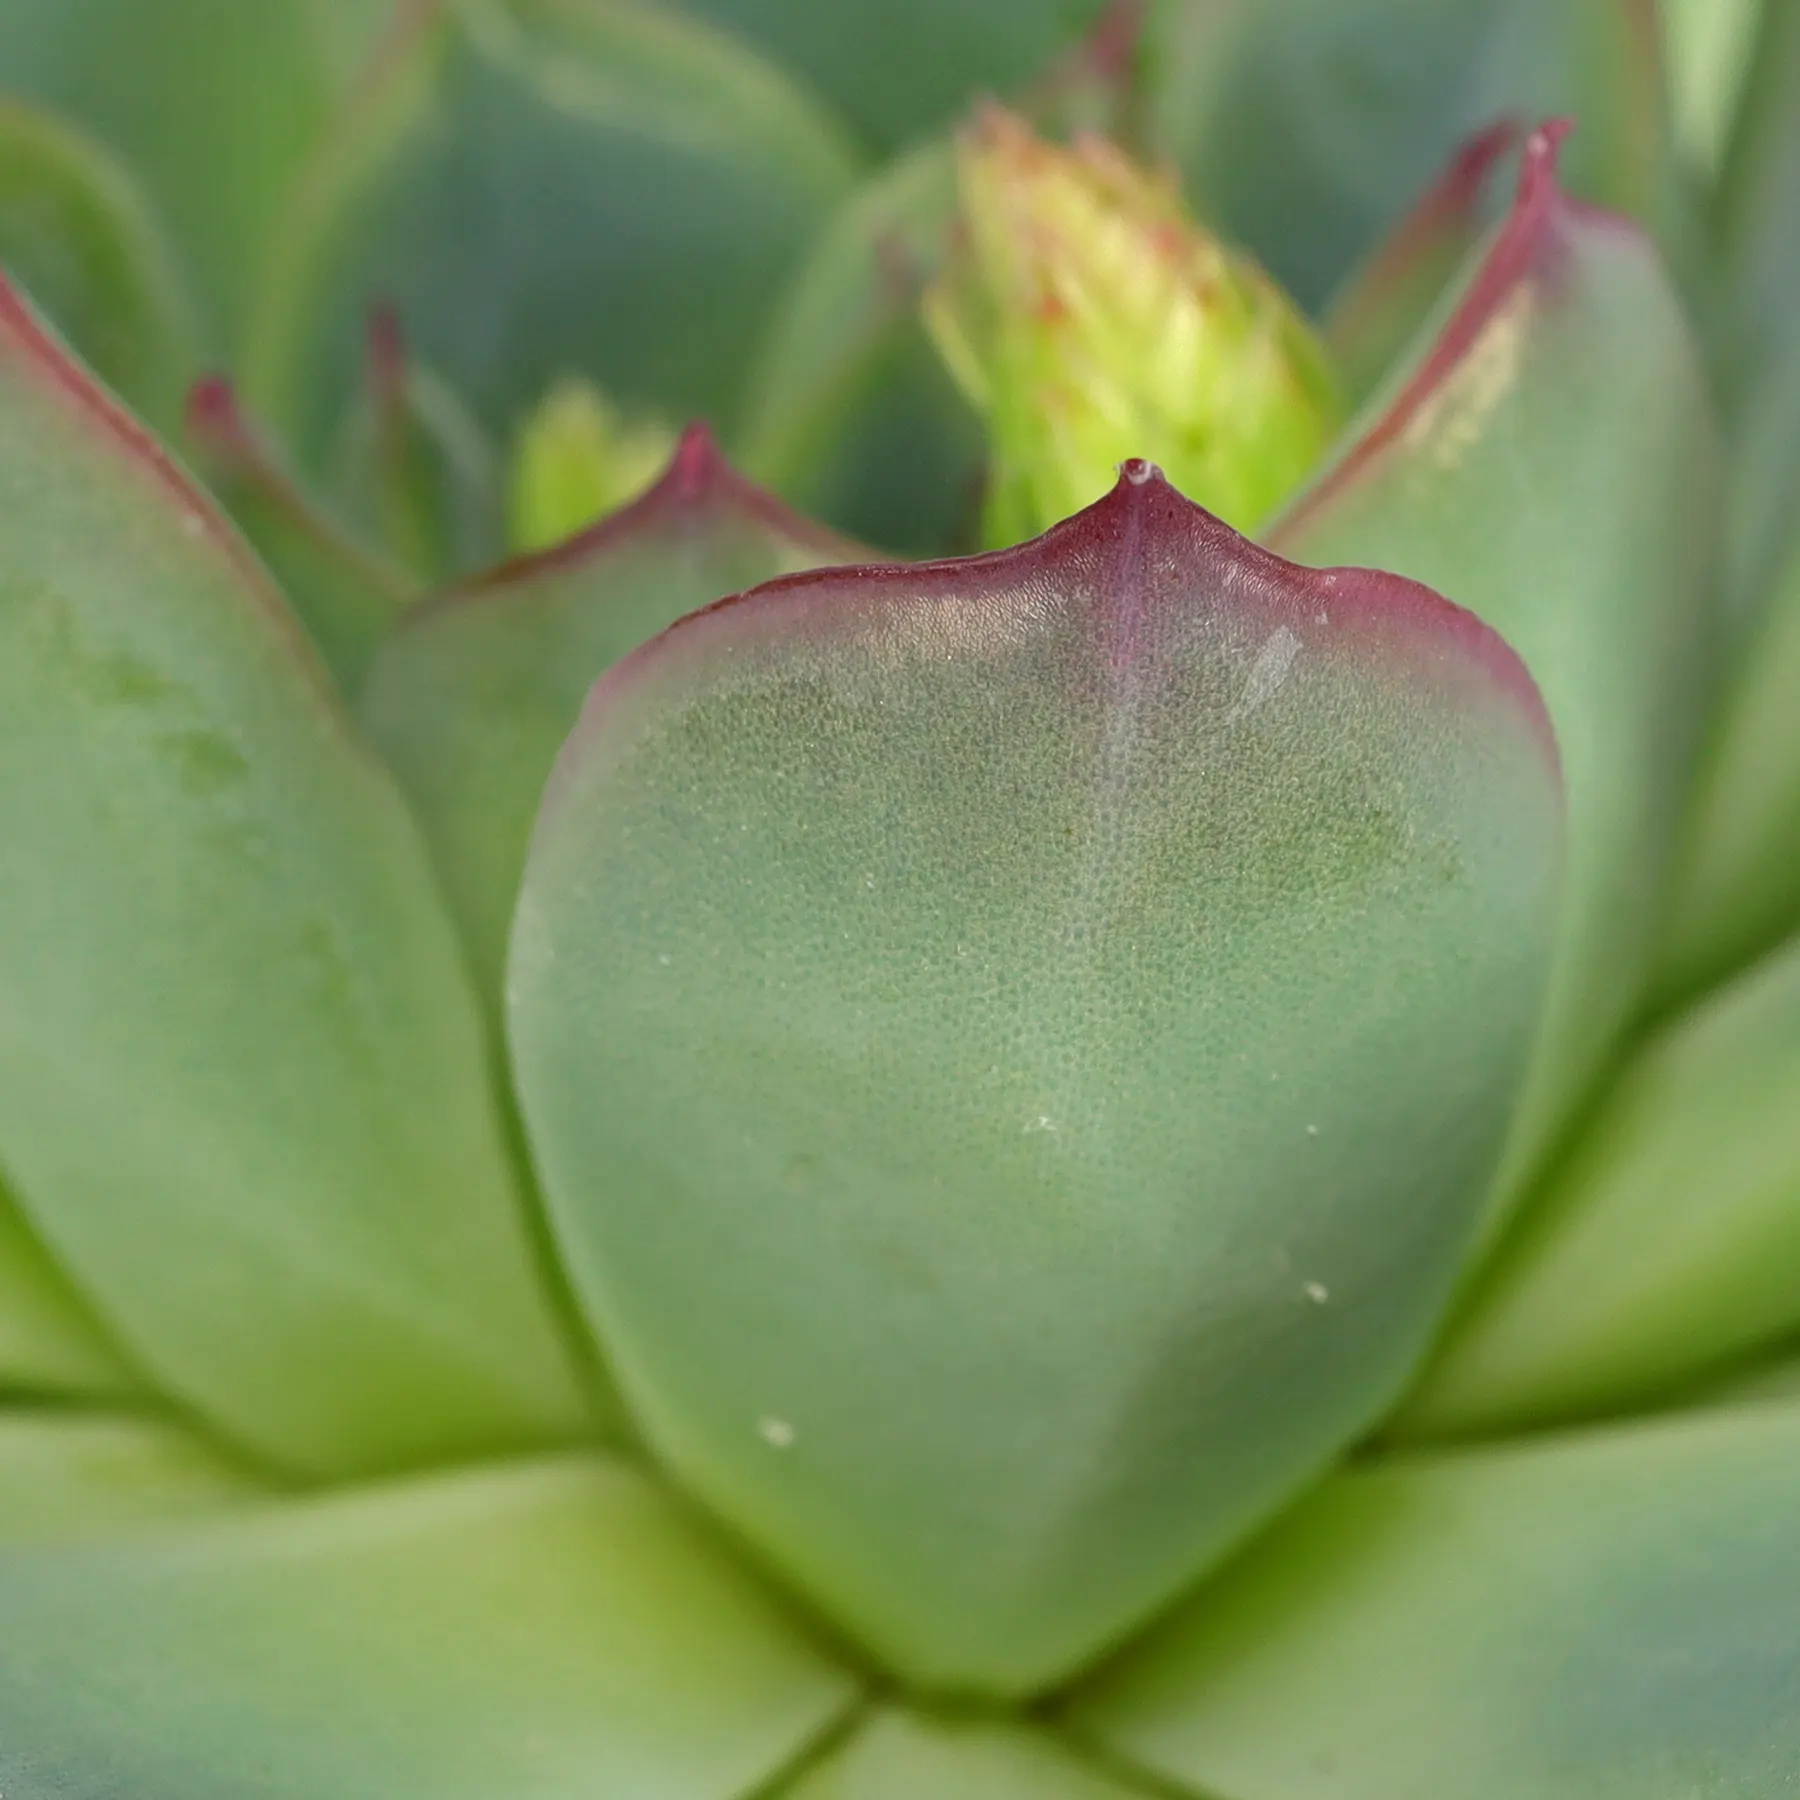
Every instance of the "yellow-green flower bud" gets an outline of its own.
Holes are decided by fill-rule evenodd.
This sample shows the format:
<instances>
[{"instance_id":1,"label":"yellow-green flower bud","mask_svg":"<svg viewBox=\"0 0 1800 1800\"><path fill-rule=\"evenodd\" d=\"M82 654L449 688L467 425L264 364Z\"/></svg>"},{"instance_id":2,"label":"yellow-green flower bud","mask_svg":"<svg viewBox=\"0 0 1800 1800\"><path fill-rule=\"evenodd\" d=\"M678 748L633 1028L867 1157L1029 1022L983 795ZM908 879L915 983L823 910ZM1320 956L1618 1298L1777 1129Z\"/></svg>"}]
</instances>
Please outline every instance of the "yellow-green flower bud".
<instances>
[{"instance_id":1,"label":"yellow-green flower bud","mask_svg":"<svg viewBox=\"0 0 1800 1800\"><path fill-rule=\"evenodd\" d=\"M555 544L634 498L659 475L674 449L677 434L660 421L628 419L591 381L569 376L552 387L522 427L516 444L509 483L509 537L515 550L529 551Z\"/></svg>"},{"instance_id":2,"label":"yellow-green flower bud","mask_svg":"<svg viewBox=\"0 0 1800 1800\"><path fill-rule=\"evenodd\" d=\"M926 324L952 374L986 422L991 452L984 533L996 546L1031 536L1096 499L1110 487L1120 461L1137 456L1157 463L1178 488L1243 531L1257 528L1314 467L1341 420L1341 401L1322 348L1292 303L1255 263L1220 246L1186 214L1173 180L1141 169L1109 142L1090 135L1065 148L1041 141L1015 116L991 106L968 128L959 146L960 233L942 274L925 297Z\"/></svg>"}]
</instances>

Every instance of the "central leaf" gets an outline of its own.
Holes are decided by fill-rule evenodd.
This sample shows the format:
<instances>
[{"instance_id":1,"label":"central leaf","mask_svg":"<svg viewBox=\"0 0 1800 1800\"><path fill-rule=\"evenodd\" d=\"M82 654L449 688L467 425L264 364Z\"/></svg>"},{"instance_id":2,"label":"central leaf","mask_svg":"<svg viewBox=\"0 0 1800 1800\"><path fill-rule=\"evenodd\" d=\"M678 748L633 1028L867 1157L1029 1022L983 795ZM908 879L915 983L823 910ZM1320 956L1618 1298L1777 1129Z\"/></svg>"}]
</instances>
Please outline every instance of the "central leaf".
<instances>
[{"instance_id":1,"label":"central leaf","mask_svg":"<svg viewBox=\"0 0 1800 1800\"><path fill-rule=\"evenodd\" d=\"M1417 583L1365 571L1309 571L1262 552L1133 463L1111 496L1028 546L968 561L796 575L685 620L605 677L564 754L534 840L512 952L512 1019L524 1108L573 1273L651 1444L688 1487L910 1681L1010 1694L1039 1688L1105 1647L1231 1546L1382 1412L1421 1350L1470 1237L1538 1011L1560 858L1561 778L1538 694L1500 638Z\"/></svg>"}]
</instances>

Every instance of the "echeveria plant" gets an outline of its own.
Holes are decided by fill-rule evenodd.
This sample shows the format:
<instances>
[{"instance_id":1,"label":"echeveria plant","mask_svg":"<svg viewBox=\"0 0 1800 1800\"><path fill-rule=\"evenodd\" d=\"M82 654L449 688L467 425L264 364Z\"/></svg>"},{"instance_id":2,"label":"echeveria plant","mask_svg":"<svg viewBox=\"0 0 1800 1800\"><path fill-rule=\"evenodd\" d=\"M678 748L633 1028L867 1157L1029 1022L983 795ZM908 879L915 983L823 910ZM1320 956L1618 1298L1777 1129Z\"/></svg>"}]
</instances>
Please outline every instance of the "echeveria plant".
<instances>
[{"instance_id":1,"label":"echeveria plant","mask_svg":"<svg viewBox=\"0 0 1800 1800\"><path fill-rule=\"evenodd\" d=\"M58 1800L1772 1800L1800 1784L1800 935L1800 7L1772 0L1209 0L6 0L0 15L0 1498L0 1797Z\"/></svg>"}]
</instances>

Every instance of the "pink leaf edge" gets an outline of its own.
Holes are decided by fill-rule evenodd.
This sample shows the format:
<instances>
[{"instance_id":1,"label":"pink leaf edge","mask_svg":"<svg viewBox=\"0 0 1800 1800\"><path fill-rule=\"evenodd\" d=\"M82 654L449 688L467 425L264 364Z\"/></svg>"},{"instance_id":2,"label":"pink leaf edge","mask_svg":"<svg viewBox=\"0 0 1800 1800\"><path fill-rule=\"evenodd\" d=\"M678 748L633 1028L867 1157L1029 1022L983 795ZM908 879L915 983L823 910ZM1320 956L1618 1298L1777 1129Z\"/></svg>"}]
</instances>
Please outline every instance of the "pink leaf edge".
<instances>
[{"instance_id":1,"label":"pink leaf edge","mask_svg":"<svg viewBox=\"0 0 1800 1800\"><path fill-rule=\"evenodd\" d=\"M1114 618L1119 654L1130 657L1139 634L1130 613L1146 590L1142 572L1155 559L1182 557L1214 569L1219 593L1250 587L1273 596L1298 619L1326 617L1335 626L1388 640L1406 640L1422 661L1440 669L1448 657L1477 672L1514 703L1559 783L1562 769L1554 732L1538 686L1510 644L1474 614L1411 578L1371 568L1303 566L1257 544L1175 490L1154 463L1135 458L1122 464L1114 487L1094 504L1020 546L967 557L823 567L775 579L690 613L612 666L594 685L569 746L586 741L615 704L672 659L731 633L829 632L845 614L831 602L852 582L875 610L971 601L979 592L1042 594L1074 563L1130 562L1117 585L1128 598ZM547 796L547 813L560 783L560 772Z\"/></svg>"},{"instance_id":2,"label":"pink leaf edge","mask_svg":"<svg viewBox=\"0 0 1800 1800\"><path fill-rule=\"evenodd\" d=\"M1558 118L1541 123L1525 140L1518 183L1513 202L1455 310L1432 347L1387 409L1276 521L1269 534L1271 545L1287 544L1344 488L1405 434L1409 426L1453 374L1520 287L1533 282L1555 289L1570 255L1573 233L1589 227L1641 236L1640 226L1624 215L1572 198L1562 186L1557 172L1562 144L1574 128L1573 120Z\"/></svg>"},{"instance_id":3,"label":"pink leaf edge","mask_svg":"<svg viewBox=\"0 0 1800 1800\"><path fill-rule=\"evenodd\" d=\"M322 688L326 680L310 645L287 604L259 560L213 498L149 430L86 369L36 313L18 288L0 271L0 360L9 360L39 380L106 441L123 463L158 488L189 536L222 556L230 565L239 586L249 592L290 651Z\"/></svg>"},{"instance_id":4,"label":"pink leaf edge","mask_svg":"<svg viewBox=\"0 0 1800 1800\"><path fill-rule=\"evenodd\" d=\"M571 573L647 536L675 536L700 531L721 518L748 519L773 535L838 564L855 563L868 555L864 548L805 517L741 473L729 462L709 425L697 420L684 430L662 474L640 496L556 544L511 557L449 585L413 611L411 618L424 618L480 601L504 601L512 591L548 576Z\"/></svg>"}]
</instances>

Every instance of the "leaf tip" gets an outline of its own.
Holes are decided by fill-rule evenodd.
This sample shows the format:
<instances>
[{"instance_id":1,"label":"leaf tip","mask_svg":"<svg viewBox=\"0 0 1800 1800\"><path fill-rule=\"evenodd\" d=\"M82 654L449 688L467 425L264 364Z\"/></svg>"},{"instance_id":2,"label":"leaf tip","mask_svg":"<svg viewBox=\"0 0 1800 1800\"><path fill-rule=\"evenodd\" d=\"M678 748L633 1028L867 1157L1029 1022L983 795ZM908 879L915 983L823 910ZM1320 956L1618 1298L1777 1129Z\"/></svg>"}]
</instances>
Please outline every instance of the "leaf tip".
<instances>
[{"instance_id":1,"label":"leaf tip","mask_svg":"<svg viewBox=\"0 0 1800 1800\"><path fill-rule=\"evenodd\" d=\"M1271 543L1291 542L1391 447L1403 440L1522 293L1534 287L1554 296L1572 251L1576 227L1595 225L1636 233L1639 227L1622 215L1572 199L1558 175L1561 147L1576 126L1571 118L1557 117L1539 123L1525 138L1520 173L1511 207L1492 237L1441 330L1381 415L1303 492L1272 528Z\"/></svg>"},{"instance_id":2,"label":"leaf tip","mask_svg":"<svg viewBox=\"0 0 1800 1800\"><path fill-rule=\"evenodd\" d=\"M1563 194L1559 171L1562 146L1577 127L1575 120L1568 116L1557 116L1542 122L1527 135L1524 145L1515 208L1521 212L1554 204Z\"/></svg>"},{"instance_id":3,"label":"leaf tip","mask_svg":"<svg viewBox=\"0 0 1800 1800\"><path fill-rule=\"evenodd\" d=\"M569 572L649 534L680 535L704 528L711 521L734 515L776 538L815 553L821 562L846 563L866 560L864 549L788 507L780 498L740 473L725 453L712 426L702 419L685 426L663 471L640 495L557 543L508 558L449 587L419 610L420 616L480 596L497 596L541 577Z\"/></svg>"},{"instance_id":4,"label":"leaf tip","mask_svg":"<svg viewBox=\"0 0 1800 1800\"><path fill-rule=\"evenodd\" d=\"M189 441L205 454L233 462L245 460L250 448L250 431L231 380L222 374L210 373L197 378L189 390L184 411L184 428Z\"/></svg>"},{"instance_id":5,"label":"leaf tip","mask_svg":"<svg viewBox=\"0 0 1800 1800\"><path fill-rule=\"evenodd\" d=\"M378 413L384 417L396 416L403 409L408 382L409 348L405 328L398 305L389 298L377 299L369 308L364 325L365 367L368 389Z\"/></svg>"},{"instance_id":6,"label":"leaf tip","mask_svg":"<svg viewBox=\"0 0 1800 1800\"><path fill-rule=\"evenodd\" d=\"M731 470L711 426L704 420L695 420L684 428L665 472L652 489L667 488L674 498L691 505L716 484L730 476Z\"/></svg>"}]
</instances>

